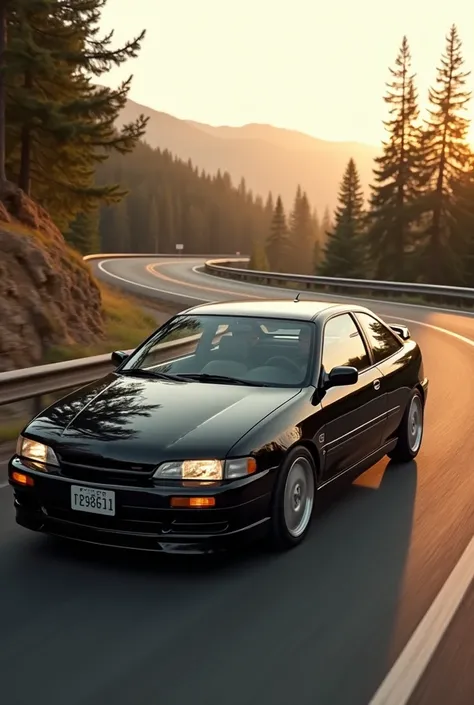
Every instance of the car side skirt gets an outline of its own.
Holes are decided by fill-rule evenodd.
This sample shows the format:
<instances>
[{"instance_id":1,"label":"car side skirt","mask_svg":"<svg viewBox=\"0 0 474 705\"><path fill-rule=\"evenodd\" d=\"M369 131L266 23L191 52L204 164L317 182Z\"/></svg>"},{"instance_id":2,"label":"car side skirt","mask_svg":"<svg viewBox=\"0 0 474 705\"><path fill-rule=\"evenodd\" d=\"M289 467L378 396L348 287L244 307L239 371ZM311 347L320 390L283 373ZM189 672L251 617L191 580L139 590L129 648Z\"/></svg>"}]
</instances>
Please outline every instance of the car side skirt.
<instances>
[{"instance_id":1,"label":"car side skirt","mask_svg":"<svg viewBox=\"0 0 474 705\"><path fill-rule=\"evenodd\" d=\"M386 455L394 449L398 439L394 438L389 441L376 451L354 465L344 470L322 483L318 487L318 491L344 476L351 474L360 475L374 465Z\"/></svg>"}]
</instances>

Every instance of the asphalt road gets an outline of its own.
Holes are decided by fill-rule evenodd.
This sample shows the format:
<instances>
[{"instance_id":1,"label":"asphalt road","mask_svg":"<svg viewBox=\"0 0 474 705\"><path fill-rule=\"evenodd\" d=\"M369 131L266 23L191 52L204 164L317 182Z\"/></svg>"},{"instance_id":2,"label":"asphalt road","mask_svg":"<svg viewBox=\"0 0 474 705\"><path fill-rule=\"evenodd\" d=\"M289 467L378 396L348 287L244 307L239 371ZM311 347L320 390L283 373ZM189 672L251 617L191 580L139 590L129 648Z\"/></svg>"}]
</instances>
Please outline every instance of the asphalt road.
<instances>
[{"instance_id":1,"label":"asphalt road","mask_svg":"<svg viewBox=\"0 0 474 705\"><path fill-rule=\"evenodd\" d=\"M373 310L390 320L406 321L423 348L426 371L431 381L423 449L415 464L400 467L383 461L352 484L343 483L327 492L327 508L302 546L282 556L254 552L211 560L146 556L67 546L22 530L14 524L10 488L0 488L0 585L4 608L0 612L0 692L7 705L30 705L33 700L50 705L218 705L367 705L396 662L409 652L414 633L424 632L423 648L434 652L410 699L375 700L376 705L470 705L474 702L473 648L474 606L473 587L469 589L435 650L434 634L440 626L424 626L432 605L474 535L474 424L471 401L474 397L474 317L411 306L372 303ZM144 259L104 261L98 274L131 291L190 306L201 301L255 296L274 297L293 294L209 277L193 270L201 261L144 262ZM457 575L440 602L448 607L461 578ZM461 561L468 581L472 567L472 553Z\"/></svg>"}]
</instances>

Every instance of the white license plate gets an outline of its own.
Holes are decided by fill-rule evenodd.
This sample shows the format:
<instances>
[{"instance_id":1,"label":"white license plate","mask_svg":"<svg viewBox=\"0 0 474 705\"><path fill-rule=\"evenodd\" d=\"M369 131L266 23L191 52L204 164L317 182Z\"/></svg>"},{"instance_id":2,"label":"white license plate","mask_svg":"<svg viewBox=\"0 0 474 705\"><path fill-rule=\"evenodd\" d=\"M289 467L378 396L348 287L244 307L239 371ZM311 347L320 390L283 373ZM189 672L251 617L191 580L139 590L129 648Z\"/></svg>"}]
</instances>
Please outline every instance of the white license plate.
<instances>
[{"instance_id":1,"label":"white license plate","mask_svg":"<svg viewBox=\"0 0 474 705\"><path fill-rule=\"evenodd\" d=\"M107 490L73 485L71 487L71 507L73 510L104 515L115 516L115 492Z\"/></svg>"}]
</instances>

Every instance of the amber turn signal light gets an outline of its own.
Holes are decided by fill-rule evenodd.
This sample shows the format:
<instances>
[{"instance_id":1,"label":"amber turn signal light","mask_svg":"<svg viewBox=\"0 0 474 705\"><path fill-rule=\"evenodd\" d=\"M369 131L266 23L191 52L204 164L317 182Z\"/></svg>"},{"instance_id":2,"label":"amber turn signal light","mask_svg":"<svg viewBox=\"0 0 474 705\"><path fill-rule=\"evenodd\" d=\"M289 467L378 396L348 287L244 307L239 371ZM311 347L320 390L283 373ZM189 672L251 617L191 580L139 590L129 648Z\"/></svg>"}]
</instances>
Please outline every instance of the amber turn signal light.
<instances>
[{"instance_id":1,"label":"amber turn signal light","mask_svg":"<svg viewBox=\"0 0 474 705\"><path fill-rule=\"evenodd\" d=\"M26 486L34 486L34 480L33 478L28 476L23 473L21 473L14 471L11 476L11 479L19 484Z\"/></svg>"},{"instance_id":2,"label":"amber turn signal light","mask_svg":"<svg viewBox=\"0 0 474 705\"><path fill-rule=\"evenodd\" d=\"M198 508L211 507L215 506L215 497L171 497L171 507L178 508Z\"/></svg>"}]
</instances>

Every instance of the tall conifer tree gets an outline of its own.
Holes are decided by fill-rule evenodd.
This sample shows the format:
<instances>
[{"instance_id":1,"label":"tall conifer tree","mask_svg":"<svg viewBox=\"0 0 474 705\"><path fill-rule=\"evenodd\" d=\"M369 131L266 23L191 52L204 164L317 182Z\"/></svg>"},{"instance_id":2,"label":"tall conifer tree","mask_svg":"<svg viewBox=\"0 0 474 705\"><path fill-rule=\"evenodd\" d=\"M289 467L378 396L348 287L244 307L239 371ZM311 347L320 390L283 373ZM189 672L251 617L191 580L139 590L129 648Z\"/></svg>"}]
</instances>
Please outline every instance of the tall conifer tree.
<instances>
[{"instance_id":1,"label":"tall conifer tree","mask_svg":"<svg viewBox=\"0 0 474 705\"><path fill-rule=\"evenodd\" d=\"M117 130L117 119L126 102L130 86L130 78L115 89L97 86L91 78L96 78L138 54L144 33L117 49L112 48L112 34L100 38L99 23L106 0L15 0L9 5L8 26L8 65L6 75L8 92L7 115L7 167L9 177L51 211L58 225L65 227L77 211L94 209L101 200L112 202L121 198L123 193L116 184L96 185L93 179L97 164L106 158L111 149L126 152L132 149L144 133L146 120L143 116Z\"/></svg>"},{"instance_id":2,"label":"tall conifer tree","mask_svg":"<svg viewBox=\"0 0 474 705\"><path fill-rule=\"evenodd\" d=\"M392 81L387 84L388 90L384 99L389 107L389 118L384 124L388 133L388 140L384 142L382 156L375 158L374 181L370 203L368 243L369 241L369 256L375 278L393 280L403 280L406 276L407 252L413 248L412 226L417 217L417 209L420 194L419 173L420 159L420 132L417 93L411 68L411 57L407 38L403 37L402 43L395 63L395 68L390 68Z\"/></svg>"},{"instance_id":3,"label":"tall conifer tree","mask_svg":"<svg viewBox=\"0 0 474 705\"><path fill-rule=\"evenodd\" d=\"M453 24L446 38L446 48L437 71L436 84L429 92L430 108L424 136L424 171L423 178L425 189L424 208L425 216L424 231L425 239L420 268L424 279L437 284L459 284L463 282L464 257L469 245L464 235L474 230L474 218L469 215L471 208L464 185L472 166L472 155L467 139L470 122L465 113L472 94L467 88L469 72L465 70L461 42L456 26Z\"/></svg>"},{"instance_id":4,"label":"tall conifer tree","mask_svg":"<svg viewBox=\"0 0 474 705\"><path fill-rule=\"evenodd\" d=\"M332 277L361 278L365 277L365 262L364 223L365 219L364 208L364 200L357 168L352 157L348 163L342 179L338 197L339 204L335 211L335 223L333 229L328 235L325 250L325 256L320 269L322 275Z\"/></svg>"},{"instance_id":5,"label":"tall conifer tree","mask_svg":"<svg viewBox=\"0 0 474 705\"><path fill-rule=\"evenodd\" d=\"M269 235L266 242L266 253L269 266L271 271L283 272L288 270L288 255L289 249L288 226L281 196L278 196L275 207L271 224Z\"/></svg>"}]
</instances>

